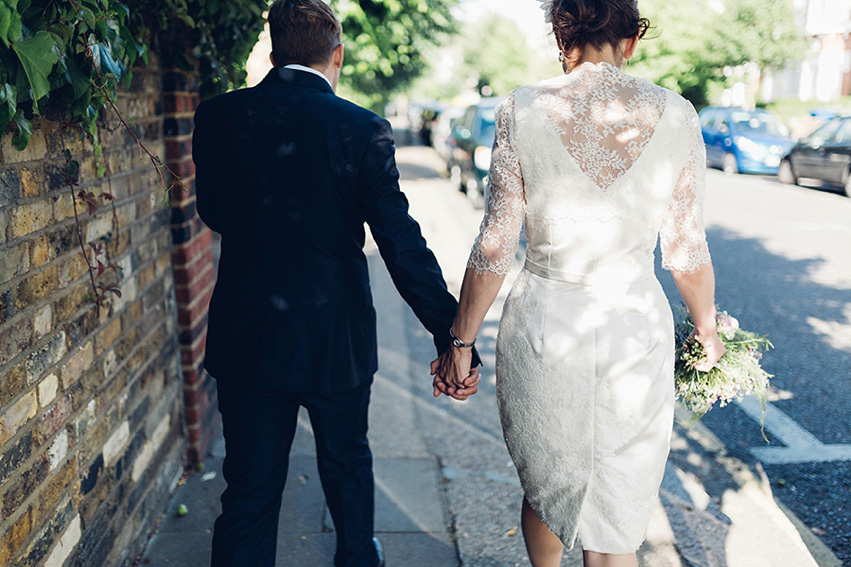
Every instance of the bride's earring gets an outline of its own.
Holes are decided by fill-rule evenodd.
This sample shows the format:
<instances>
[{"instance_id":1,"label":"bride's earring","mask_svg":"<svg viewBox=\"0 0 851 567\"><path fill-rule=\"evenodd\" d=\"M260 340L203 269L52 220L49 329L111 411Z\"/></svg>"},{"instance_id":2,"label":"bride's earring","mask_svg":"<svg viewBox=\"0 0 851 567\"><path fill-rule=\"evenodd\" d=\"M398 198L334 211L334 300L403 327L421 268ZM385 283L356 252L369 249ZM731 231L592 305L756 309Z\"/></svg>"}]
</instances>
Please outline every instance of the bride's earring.
<instances>
[{"instance_id":1,"label":"bride's earring","mask_svg":"<svg viewBox=\"0 0 851 567\"><path fill-rule=\"evenodd\" d=\"M568 65L563 51L559 51L558 59L561 64L564 73L567 74L570 72L569 66Z\"/></svg>"}]
</instances>

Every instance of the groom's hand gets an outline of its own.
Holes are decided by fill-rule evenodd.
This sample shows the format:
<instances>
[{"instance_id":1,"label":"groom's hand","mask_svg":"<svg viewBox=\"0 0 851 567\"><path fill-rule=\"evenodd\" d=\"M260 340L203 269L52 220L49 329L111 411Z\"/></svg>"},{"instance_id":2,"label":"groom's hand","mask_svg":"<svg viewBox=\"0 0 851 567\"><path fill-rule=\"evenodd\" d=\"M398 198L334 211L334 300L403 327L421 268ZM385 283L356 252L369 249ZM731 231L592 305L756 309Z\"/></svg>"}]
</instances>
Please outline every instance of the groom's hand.
<instances>
[{"instance_id":1,"label":"groom's hand","mask_svg":"<svg viewBox=\"0 0 851 567\"><path fill-rule=\"evenodd\" d=\"M480 376L478 367L470 368L471 354L469 350L463 349L450 348L437 359L431 363L431 374L435 376L433 384L435 397L443 394L459 400L464 400L477 392Z\"/></svg>"}]
</instances>

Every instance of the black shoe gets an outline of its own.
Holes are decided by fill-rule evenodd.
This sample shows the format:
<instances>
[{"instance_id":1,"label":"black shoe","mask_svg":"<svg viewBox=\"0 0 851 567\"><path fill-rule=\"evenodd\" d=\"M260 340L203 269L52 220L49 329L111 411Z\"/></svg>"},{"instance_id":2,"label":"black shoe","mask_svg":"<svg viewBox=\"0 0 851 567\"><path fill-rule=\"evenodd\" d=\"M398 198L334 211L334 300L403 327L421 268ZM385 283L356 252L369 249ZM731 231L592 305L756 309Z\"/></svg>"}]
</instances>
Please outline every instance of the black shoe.
<instances>
[{"instance_id":1,"label":"black shoe","mask_svg":"<svg viewBox=\"0 0 851 567\"><path fill-rule=\"evenodd\" d=\"M382 546L380 542L377 538L373 538L373 541L379 561L376 567L385 567L385 559L383 550Z\"/></svg>"}]
</instances>

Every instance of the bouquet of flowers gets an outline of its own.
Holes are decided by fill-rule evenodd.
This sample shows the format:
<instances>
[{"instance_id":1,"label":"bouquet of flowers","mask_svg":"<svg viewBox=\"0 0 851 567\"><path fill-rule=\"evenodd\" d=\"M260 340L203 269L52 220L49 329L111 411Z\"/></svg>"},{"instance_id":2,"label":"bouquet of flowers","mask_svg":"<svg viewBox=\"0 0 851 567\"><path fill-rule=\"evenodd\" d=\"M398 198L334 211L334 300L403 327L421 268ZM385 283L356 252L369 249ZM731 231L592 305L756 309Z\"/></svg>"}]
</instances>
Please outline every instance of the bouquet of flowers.
<instances>
[{"instance_id":1,"label":"bouquet of flowers","mask_svg":"<svg viewBox=\"0 0 851 567\"><path fill-rule=\"evenodd\" d=\"M737 320L724 311L717 311L716 319L719 336L727 351L709 372L698 371L695 366L705 358L704 348L694 335L695 326L683 304L677 311L675 334L677 346L675 368L675 385L677 394L683 404L699 419L719 401L722 407L731 401L752 394L760 401L764 414L769 392L769 379L773 377L763 369L759 362L763 352L774 347L766 337L741 329Z\"/></svg>"}]
</instances>

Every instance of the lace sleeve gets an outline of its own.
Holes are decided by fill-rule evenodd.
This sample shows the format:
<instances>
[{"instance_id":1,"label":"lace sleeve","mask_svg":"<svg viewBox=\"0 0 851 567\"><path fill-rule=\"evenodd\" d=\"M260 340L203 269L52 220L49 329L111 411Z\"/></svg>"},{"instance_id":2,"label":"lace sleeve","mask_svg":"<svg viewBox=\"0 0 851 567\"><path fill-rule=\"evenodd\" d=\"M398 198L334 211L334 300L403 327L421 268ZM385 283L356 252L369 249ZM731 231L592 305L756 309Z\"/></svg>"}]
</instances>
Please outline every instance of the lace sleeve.
<instances>
[{"instance_id":1,"label":"lace sleeve","mask_svg":"<svg viewBox=\"0 0 851 567\"><path fill-rule=\"evenodd\" d=\"M525 214L525 193L523 179L519 161L512 145L512 131L514 116L514 102L510 97L496 108L495 139L492 152L485 212L480 228L480 232L474 244L468 264L478 274L489 273L498 276L506 276L512 267Z\"/></svg>"},{"instance_id":2,"label":"lace sleeve","mask_svg":"<svg viewBox=\"0 0 851 567\"><path fill-rule=\"evenodd\" d=\"M664 218L660 232L660 247L662 255L662 265L664 269L691 273L711 260L706 240L703 217L705 190L705 148L697 115L690 107L689 132L690 148L687 161L679 176L673 194L673 198Z\"/></svg>"}]
</instances>

